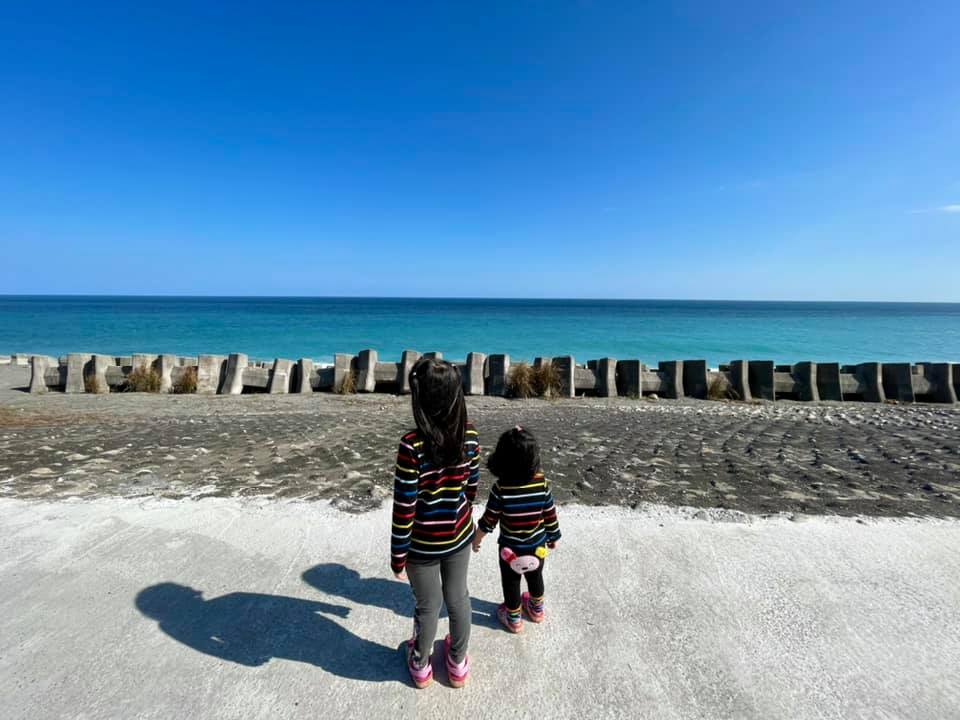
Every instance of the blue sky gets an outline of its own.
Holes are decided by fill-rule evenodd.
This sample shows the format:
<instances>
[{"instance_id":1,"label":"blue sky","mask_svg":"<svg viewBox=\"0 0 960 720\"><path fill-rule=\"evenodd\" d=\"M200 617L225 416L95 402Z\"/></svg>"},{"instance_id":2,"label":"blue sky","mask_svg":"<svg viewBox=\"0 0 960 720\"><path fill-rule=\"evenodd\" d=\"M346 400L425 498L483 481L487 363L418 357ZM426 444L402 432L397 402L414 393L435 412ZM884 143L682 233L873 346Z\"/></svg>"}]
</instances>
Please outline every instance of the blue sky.
<instances>
[{"instance_id":1,"label":"blue sky","mask_svg":"<svg viewBox=\"0 0 960 720\"><path fill-rule=\"evenodd\" d=\"M0 293L256 294L960 301L960 6L956 2L688 3L513 1L478 3L343 2L183 4L7 3L0 15Z\"/></svg>"}]
</instances>

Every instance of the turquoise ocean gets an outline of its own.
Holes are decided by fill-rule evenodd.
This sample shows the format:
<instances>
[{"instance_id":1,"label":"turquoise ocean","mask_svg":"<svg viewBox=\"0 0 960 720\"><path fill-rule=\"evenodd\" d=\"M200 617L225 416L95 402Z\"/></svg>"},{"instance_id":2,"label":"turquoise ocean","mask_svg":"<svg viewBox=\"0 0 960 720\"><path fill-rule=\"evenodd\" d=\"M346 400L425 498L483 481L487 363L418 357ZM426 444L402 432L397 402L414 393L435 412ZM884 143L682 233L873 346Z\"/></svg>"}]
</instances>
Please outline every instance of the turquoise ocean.
<instances>
[{"instance_id":1,"label":"turquoise ocean","mask_svg":"<svg viewBox=\"0 0 960 720\"><path fill-rule=\"evenodd\" d=\"M652 364L659 360L704 358L713 366L736 358L793 361L960 361L960 304L688 301L656 300L586 300L226 297L0 296L0 354L19 352L59 355L69 352L98 352L115 355L137 352L185 354L243 352L260 359L309 357L330 362L335 353L375 348L384 360L398 359L402 350L442 351L448 359L463 359L468 351L509 354L516 359L572 354L579 361L603 357L638 359Z\"/></svg>"}]
</instances>

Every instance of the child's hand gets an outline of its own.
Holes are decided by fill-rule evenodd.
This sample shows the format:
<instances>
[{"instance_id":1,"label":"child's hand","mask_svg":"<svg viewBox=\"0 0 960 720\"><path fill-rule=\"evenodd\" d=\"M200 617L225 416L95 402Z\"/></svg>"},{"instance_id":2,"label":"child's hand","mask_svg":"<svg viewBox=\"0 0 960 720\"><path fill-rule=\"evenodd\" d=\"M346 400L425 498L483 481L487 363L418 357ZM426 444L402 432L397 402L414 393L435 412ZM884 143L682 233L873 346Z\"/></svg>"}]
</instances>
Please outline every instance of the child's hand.
<instances>
[{"instance_id":1,"label":"child's hand","mask_svg":"<svg viewBox=\"0 0 960 720\"><path fill-rule=\"evenodd\" d=\"M477 528L473 537L472 544L473 552L477 553L480 550L483 538L487 534L479 528Z\"/></svg>"},{"instance_id":2,"label":"child's hand","mask_svg":"<svg viewBox=\"0 0 960 720\"><path fill-rule=\"evenodd\" d=\"M551 550L555 550L558 546L559 542L559 539L558 541L554 541L550 542L547 543L547 547Z\"/></svg>"},{"instance_id":3,"label":"child's hand","mask_svg":"<svg viewBox=\"0 0 960 720\"><path fill-rule=\"evenodd\" d=\"M405 582L408 580L407 576L404 570L399 571L401 572L395 572L394 575L397 580Z\"/></svg>"}]
</instances>

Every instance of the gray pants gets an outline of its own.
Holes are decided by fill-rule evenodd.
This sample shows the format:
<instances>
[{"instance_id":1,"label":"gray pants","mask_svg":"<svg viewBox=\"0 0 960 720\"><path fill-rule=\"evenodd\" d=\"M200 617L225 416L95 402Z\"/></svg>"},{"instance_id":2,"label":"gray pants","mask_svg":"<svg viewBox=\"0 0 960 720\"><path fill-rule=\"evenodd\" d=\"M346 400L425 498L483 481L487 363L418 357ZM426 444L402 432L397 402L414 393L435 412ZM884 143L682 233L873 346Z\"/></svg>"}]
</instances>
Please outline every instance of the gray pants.
<instances>
[{"instance_id":1,"label":"gray pants","mask_svg":"<svg viewBox=\"0 0 960 720\"><path fill-rule=\"evenodd\" d=\"M441 604L445 603L449 617L451 640L451 659L458 664L466 657L470 636L472 611L467 579L471 548L470 543L450 557L424 562L408 562L406 570L416 601L414 624L415 641L414 662L421 667L428 662L436 635Z\"/></svg>"}]
</instances>

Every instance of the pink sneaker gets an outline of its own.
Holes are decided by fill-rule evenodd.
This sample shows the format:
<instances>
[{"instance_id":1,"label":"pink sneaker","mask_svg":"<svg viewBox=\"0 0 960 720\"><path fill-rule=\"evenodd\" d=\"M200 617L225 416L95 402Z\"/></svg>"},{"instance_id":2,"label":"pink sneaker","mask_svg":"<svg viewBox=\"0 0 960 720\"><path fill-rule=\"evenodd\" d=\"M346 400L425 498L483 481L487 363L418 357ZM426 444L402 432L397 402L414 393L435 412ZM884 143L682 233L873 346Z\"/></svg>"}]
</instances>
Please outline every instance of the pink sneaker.
<instances>
[{"instance_id":1,"label":"pink sneaker","mask_svg":"<svg viewBox=\"0 0 960 720\"><path fill-rule=\"evenodd\" d=\"M523 631L523 623L522 618L515 622L510 619L510 615L508 610L504 604L499 604L497 611L497 617L501 624L510 632L515 634Z\"/></svg>"},{"instance_id":2,"label":"pink sneaker","mask_svg":"<svg viewBox=\"0 0 960 720\"><path fill-rule=\"evenodd\" d=\"M450 684L454 688L462 688L466 683L469 677L470 669L469 655L467 655L461 663L457 664L453 662L450 655L451 643L451 636L448 634L445 639L445 657L446 667Z\"/></svg>"},{"instance_id":3,"label":"pink sneaker","mask_svg":"<svg viewBox=\"0 0 960 720\"><path fill-rule=\"evenodd\" d=\"M407 641L407 667L414 685L419 689L425 688L432 682L433 676L432 664L429 660L424 667L419 668L414 664L413 660L415 641L412 639Z\"/></svg>"},{"instance_id":4,"label":"pink sneaker","mask_svg":"<svg viewBox=\"0 0 960 720\"><path fill-rule=\"evenodd\" d=\"M529 620L535 623L542 623L545 619L545 613L541 606L541 611L534 611L531 605L529 592L524 592L521 597L523 610Z\"/></svg>"}]
</instances>

